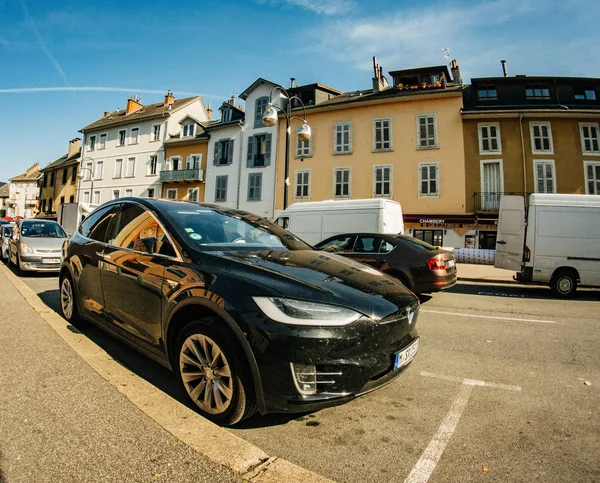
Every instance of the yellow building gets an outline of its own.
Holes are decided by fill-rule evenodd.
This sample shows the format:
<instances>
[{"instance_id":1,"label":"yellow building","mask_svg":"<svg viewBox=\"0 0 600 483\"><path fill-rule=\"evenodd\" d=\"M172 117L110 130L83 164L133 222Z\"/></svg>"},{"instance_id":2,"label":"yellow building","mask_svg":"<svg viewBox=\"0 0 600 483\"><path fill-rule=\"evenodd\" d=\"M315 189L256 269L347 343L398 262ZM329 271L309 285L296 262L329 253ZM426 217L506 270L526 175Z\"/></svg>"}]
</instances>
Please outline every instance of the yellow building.
<instances>
[{"instance_id":1,"label":"yellow building","mask_svg":"<svg viewBox=\"0 0 600 483\"><path fill-rule=\"evenodd\" d=\"M59 205L65 203L72 203L77 201L76 197L77 193L78 175L81 153L79 137L69 141L68 153L40 170L40 176L39 181L40 185L39 204L39 217L46 217L56 219Z\"/></svg>"},{"instance_id":2,"label":"yellow building","mask_svg":"<svg viewBox=\"0 0 600 483\"><path fill-rule=\"evenodd\" d=\"M290 179L288 204L307 201L385 197L402 203L406 232L437 245L456 245L463 234L451 230L429 230L429 224L465 214L465 183L464 150L461 116L462 88L458 66L453 62L452 77L446 66L441 66L389 72L394 82L389 87L381 68L374 59L373 89L342 93L318 103L306 93L307 88L317 90L323 87L317 84L292 88L291 93L301 98L306 106L306 120L313 130L310 142L300 143L294 135L299 125L292 124L292 140L290 150ZM276 182L276 209L282 209L285 159L285 119L280 119ZM295 106L294 115L302 117L304 112Z\"/></svg>"},{"instance_id":3,"label":"yellow building","mask_svg":"<svg viewBox=\"0 0 600 483\"><path fill-rule=\"evenodd\" d=\"M205 124L194 119L187 115L181 122L189 125L192 120L195 127L188 136L180 135L174 136L165 141L165 164L160 172L160 179L162 183L162 198L197 201L204 201L206 164L209 136L205 129Z\"/></svg>"}]
</instances>

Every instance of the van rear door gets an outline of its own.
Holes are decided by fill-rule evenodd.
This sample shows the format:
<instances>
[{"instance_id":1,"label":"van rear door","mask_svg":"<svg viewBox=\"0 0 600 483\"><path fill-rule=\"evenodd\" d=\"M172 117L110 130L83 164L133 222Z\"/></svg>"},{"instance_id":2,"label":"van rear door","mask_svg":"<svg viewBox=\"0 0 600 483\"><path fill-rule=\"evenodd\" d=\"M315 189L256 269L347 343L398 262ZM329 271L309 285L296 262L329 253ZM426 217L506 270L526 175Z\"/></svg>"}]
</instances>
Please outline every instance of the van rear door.
<instances>
[{"instance_id":1,"label":"van rear door","mask_svg":"<svg viewBox=\"0 0 600 483\"><path fill-rule=\"evenodd\" d=\"M521 196L502 196L500 201L495 260L494 266L498 268L517 271L521 271L526 226L525 221L525 211L524 198Z\"/></svg>"}]
</instances>

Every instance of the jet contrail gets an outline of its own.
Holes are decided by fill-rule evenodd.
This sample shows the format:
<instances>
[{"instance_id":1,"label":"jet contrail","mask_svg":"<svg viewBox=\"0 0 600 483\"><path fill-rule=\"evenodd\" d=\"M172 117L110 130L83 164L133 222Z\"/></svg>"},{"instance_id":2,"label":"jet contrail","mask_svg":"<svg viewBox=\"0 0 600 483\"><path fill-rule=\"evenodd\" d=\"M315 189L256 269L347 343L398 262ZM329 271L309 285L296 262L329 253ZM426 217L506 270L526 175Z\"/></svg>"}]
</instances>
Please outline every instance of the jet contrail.
<instances>
[{"instance_id":1,"label":"jet contrail","mask_svg":"<svg viewBox=\"0 0 600 483\"><path fill-rule=\"evenodd\" d=\"M86 86L78 87L74 86L64 87L56 87L38 87L16 88L0 88L0 94L5 93L26 93L49 92L72 91L94 91L117 92L141 93L158 94L164 94L167 90L144 89L121 87L93 86ZM208 98L224 99L226 97L209 94L199 94L196 92L186 92L173 90L176 94L181 95L200 96Z\"/></svg>"}]
</instances>

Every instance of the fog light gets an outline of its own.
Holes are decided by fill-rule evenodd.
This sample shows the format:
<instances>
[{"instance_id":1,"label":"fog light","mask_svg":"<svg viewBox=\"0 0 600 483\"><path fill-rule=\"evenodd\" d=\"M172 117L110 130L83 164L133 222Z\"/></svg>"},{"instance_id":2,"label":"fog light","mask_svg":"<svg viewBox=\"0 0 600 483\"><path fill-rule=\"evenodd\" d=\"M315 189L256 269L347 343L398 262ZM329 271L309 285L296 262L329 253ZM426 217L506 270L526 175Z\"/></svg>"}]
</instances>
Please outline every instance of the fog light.
<instances>
[{"instance_id":1,"label":"fog light","mask_svg":"<svg viewBox=\"0 0 600 483\"><path fill-rule=\"evenodd\" d=\"M292 373L296 387L300 394L307 396L316 394L317 390L316 383L316 369L315 365L310 365L295 363L290 363Z\"/></svg>"}]
</instances>

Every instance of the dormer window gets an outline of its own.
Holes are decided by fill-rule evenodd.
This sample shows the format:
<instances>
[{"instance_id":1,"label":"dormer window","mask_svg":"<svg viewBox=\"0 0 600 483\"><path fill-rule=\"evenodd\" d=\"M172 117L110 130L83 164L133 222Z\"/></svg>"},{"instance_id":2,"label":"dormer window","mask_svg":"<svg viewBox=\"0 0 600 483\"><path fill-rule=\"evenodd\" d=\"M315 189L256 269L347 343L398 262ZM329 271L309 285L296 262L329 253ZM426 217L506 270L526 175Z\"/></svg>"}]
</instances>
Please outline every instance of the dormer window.
<instances>
[{"instance_id":1,"label":"dormer window","mask_svg":"<svg viewBox=\"0 0 600 483\"><path fill-rule=\"evenodd\" d=\"M575 100L596 100L597 98L595 89L591 88L575 88L574 91L574 96Z\"/></svg>"},{"instance_id":2,"label":"dormer window","mask_svg":"<svg viewBox=\"0 0 600 483\"><path fill-rule=\"evenodd\" d=\"M194 124L187 124L183 126L183 132L182 136L185 137L189 137L194 136L195 126Z\"/></svg>"},{"instance_id":3,"label":"dormer window","mask_svg":"<svg viewBox=\"0 0 600 483\"><path fill-rule=\"evenodd\" d=\"M526 86L526 95L527 99L532 99L536 100L541 99L550 99L550 92L548 86L535 85L537 86Z\"/></svg>"},{"instance_id":4,"label":"dormer window","mask_svg":"<svg viewBox=\"0 0 600 483\"><path fill-rule=\"evenodd\" d=\"M477 92L478 100L487 101L493 100L497 100L497 91L495 86L482 86L477 88Z\"/></svg>"},{"instance_id":5,"label":"dormer window","mask_svg":"<svg viewBox=\"0 0 600 483\"><path fill-rule=\"evenodd\" d=\"M222 114L222 121L220 121L224 123L226 122L230 122L231 120L232 114L231 109L223 109Z\"/></svg>"}]
</instances>

